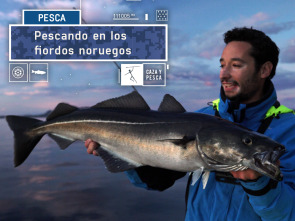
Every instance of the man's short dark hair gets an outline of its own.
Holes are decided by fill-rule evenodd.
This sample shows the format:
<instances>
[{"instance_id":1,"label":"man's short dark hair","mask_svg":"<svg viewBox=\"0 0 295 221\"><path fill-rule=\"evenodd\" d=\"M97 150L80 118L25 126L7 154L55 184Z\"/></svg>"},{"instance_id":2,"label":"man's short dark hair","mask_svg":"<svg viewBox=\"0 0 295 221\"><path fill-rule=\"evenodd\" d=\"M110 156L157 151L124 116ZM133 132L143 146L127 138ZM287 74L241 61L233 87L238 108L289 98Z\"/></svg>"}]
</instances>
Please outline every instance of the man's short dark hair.
<instances>
[{"instance_id":1,"label":"man's short dark hair","mask_svg":"<svg viewBox=\"0 0 295 221\"><path fill-rule=\"evenodd\" d=\"M235 28L226 32L224 35L224 42L227 44L233 41L242 41L250 43L252 46L252 50L249 54L254 58L255 62L256 70L257 72L265 62L270 61L273 65L273 66L269 79L272 79L275 74L276 70L277 62L278 64L279 49L275 43L263 32L252 28L248 28L244 27L242 28Z\"/></svg>"}]
</instances>

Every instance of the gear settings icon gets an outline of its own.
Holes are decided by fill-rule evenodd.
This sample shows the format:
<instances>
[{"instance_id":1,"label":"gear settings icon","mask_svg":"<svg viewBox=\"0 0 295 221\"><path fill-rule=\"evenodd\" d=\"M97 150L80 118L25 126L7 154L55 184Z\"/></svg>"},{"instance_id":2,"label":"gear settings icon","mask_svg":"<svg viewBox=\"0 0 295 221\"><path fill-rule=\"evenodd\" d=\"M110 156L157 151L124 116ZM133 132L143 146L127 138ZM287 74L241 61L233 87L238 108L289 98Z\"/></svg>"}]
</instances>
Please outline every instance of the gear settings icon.
<instances>
[{"instance_id":1,"label":"gear settings icon","mask_svg":"<svg viewBox=\"0 0 295 221\"><path fill-rule=\"evenodd\" d=\"M13 68L12 73L13 77L17 79L19 79L23 77L25 72L24 73L24 69L22 67L16 66L18 67Z\"/></svg>"}]
</instances>

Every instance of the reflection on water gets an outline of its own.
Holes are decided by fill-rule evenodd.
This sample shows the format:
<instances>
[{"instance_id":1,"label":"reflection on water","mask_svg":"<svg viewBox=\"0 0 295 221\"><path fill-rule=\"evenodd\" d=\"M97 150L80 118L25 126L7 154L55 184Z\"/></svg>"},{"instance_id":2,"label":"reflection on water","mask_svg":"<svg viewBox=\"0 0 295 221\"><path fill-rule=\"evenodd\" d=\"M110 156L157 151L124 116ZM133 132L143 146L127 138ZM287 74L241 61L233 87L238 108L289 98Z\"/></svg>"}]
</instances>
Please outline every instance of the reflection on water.
<instances>
[{"instance_id":1,"label":"reflection on water","mask_svg":"<svg viewBox=\"0 0 295 221\"><path fill-rule=\"evenodd\" d=\"M83 147L83 142L78 142L73 144L67 149L62 151L57 146L49 137L45 136L33 151L27 160L19 168L14 168L13 163L13 137L12 133L8 127L5 120L0 119L0 136L1 140L0 147L0 181L1 185L0 192L0 220L90 220L114 221L137 220L143 221L152 220L183 220L184 216L184 195L186 179L179 180L174 187L164 192L149 191L137 188L131 185L124 173L112 174L107 171L99 158L88 155Z\"/></svg>"}]
</instances>

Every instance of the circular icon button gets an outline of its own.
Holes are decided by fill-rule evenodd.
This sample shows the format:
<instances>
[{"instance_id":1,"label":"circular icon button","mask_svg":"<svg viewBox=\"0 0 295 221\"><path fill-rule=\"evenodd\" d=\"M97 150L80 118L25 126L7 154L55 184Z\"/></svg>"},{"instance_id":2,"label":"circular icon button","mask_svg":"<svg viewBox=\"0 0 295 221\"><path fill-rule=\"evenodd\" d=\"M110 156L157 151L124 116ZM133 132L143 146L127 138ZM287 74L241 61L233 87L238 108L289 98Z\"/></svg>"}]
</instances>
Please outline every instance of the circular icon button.
<instances>
[{"instance_id":1,"label":"circular icon button","mask_svg":"<svg viewBox=\"0 0 295 221\"><path fill-rule=\"evenodd\" d=\"M19 79L23 77L24 75L24 69L22 67L16 66L18 67L13 68L12 73L13 77L17 79Z\"/></svg>"}]
</instances>

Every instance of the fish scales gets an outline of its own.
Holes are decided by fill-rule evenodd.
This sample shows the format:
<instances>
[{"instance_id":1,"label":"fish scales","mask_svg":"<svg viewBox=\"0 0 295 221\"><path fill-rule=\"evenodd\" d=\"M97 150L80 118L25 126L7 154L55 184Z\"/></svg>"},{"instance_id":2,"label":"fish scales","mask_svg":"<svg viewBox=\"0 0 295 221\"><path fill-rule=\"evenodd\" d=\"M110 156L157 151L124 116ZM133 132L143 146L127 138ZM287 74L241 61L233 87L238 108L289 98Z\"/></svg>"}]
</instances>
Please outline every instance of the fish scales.
<instances>
[{"instance_id":1,"label":"fish scales","mask_svg":"<svg viewBox=\"0 0 295 221\"><path fill-rule=\"evenodd\" d=\"M107 119L105 120L101 117L97 117L85 119L82 115L88 115L87 111L82 111L81 114L75 113L76 116L81 115L81 117L71 120L72 117L43 125L34 129L37 134L48 133L60 134L61 136L68 137L77 140L83 140L90 138L104 146L114 153L115 152L124 157L125 156L129 159L154 166L163 166L163 164L167 166L173 162L175 169L181 164L187 163L188 160L198 153L197 152L196 148L191 148L190 154L187 154L187 151L172 143L160 141L163 137L167 139L181 139L184 134L188 134L187 125L190 121L178 121L176 116L172 122L155 120L157 115L163 115L156 112L150 113L143 119L140 121L123 121L121 114L118 112L113 112L118 115L115 120ZM180 127L186 130L182 131L175 130L173 132L171 125L178 123ZM109 112L101 110L95 113L100 116L103 116ZM191 129L190 134L194 136L200 120L195 128L189 127ZM127 112L123 119L130 118L131 120L133 115L126 117ZM194 164L188 164L189 168L196 167ZM86 133L81 134L80 129L81 128L88 133ZM152 162L160 162L159 165ZM185 172L188 168L183 168ZM148 159L156 159L152 161ZM164 155L160 153L167 153ZM131 134L128 136L125 134Z\"/></svg>"},{"instance_id":2,"label":"fish scales","mask_svg":"<svg viewBox=\"0 0 295 221\"><path fill-rule=\"evenodd\" d=\"M191 172L202 168L208 171L221 171L242 170L250 168L274 179L281 180L282 176L277 161L286 149L275 141L263 135L217 117L198 113L188 113L176 99L170 95L165 95L157 111L152 111L141 96L136 91L126 95L101 102L89 108L80 109L69 104L61 103L52 111L45 122L32 118L17 116L7 116L6 120L14 133L15 141L14 147L15 153L15 167L23 163L45 133L54 139L61 148L65 149L76 140L86 141L89 137L100 145L98 151L108 170L112 172L119 172L136 168L142 166L151 166L180 171Z\"/></svg>"}]
</instances>

